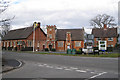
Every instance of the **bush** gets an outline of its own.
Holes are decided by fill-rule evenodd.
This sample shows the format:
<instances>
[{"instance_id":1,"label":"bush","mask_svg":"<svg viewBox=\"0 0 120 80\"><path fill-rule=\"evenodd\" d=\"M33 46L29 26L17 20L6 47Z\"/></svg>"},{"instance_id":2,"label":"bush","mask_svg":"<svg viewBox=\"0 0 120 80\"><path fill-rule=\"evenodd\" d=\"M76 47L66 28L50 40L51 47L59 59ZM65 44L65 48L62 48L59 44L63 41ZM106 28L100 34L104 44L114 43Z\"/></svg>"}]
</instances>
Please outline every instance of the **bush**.
<instances>
[{"instance_id":1,"label":"bush","mask_svg":"<svg viewBox=\"0 0 120 80\"><path fill-rule=\"evenodd\" d=\"M21 50L22 51L33 51L33 47L24 47L26 48L22 47Z\"/></svg>"},{"instance_id":2,"label":"bush","mask_svg":"<svg viewBox=\"0 0 120 80\"><path fill-rule=\"evenodd\" d=\"M13 47L7 47L9 48L7 49L12 51Z\"/></svg>"},{"instance_id":3,"label":"bush","mask_svg":"<svg viewBox=\"0 0 120 80\"><path fill-rule=\"evenodd\" d=\"M49 51L49 49L47 48L45 48L45 51Z\"/></svg>"},{"instance_id":4,"label":"bush","mask_svg":"<svg viewBox=\"0 0 120 80\"><path fill-rule=\"evenodd\" d=\"M109 52L113 52L113 47L107 47L107 51Z\"/></svg>"},{"instance_id":5,"label":"bush","mask_svg":"<svg viewBox=\"0 0 120 80\"><path fill-rule=\"evenodd\" d=\"M77 50L76 53L77 54L82 54L82 51L81 50Z\"/></svg>"},{"instance_id":6,"label":"bush","mask_svg":"<svg viewBox=\"0 0 120 80\"><path fill-rule=\"evenodd\" d=\"M50 51L56 51L56 49L54 48Z\"/></svg>"}]
</instances>

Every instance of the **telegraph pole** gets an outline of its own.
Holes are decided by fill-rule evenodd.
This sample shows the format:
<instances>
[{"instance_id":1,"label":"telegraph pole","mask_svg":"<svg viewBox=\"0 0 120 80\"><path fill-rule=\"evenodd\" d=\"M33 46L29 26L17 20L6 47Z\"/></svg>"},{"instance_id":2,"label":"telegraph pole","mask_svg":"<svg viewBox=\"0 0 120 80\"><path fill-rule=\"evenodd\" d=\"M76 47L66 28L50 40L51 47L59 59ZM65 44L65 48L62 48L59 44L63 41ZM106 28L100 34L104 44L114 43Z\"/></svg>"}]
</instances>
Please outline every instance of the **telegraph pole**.
<instances>
[{"instance_id":1,"label":"telegraph pole","mask_svg":"<svg viewBox=\"0 0 120 80\"><path fill-rule=\"evenodd\" d=\"M33 27L34 27L33 30L33 53L35 50L35 28L37 27L37 23L35 21Z\"/></svg>"}]
</instances>

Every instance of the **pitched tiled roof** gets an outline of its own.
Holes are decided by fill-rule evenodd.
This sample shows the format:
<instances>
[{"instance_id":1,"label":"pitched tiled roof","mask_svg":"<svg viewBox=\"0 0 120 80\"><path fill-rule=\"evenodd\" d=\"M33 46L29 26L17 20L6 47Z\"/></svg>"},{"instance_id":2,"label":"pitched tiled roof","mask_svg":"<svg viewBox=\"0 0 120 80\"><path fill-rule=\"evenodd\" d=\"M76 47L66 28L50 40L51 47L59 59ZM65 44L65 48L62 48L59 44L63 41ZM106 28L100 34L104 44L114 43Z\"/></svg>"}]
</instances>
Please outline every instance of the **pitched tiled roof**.
<instances>
[{"instance_id":1,"label":"pitched tiled roof","mask_svg":"<svg viewBox=\"0 0 120 80\"><path fill-rule=\"evenodd\" d=\"M67 32L71 32L71 36L72 34L71 39L74 40L84 40L84 29L57 29L57 31L56 36L57 40L66 40L66 34Z\"/></svg>"},{"instance_id":2,"label":"pitched tiled roof","mask_svg":"<svg viewBox=\"0 0 120 80\"><path fill-rule=\"evenodd\" d=\"M117 28L107 28L106 30L103 28L93 28L92 31L92 35L93 33L94 37L96 37L100 38L98 37L102 38L115 37L119 36L117 34Z\"/></svg>"},{"instance_id":3,"label":"pitched tiled roof","mask_svg":"<svg viewBox=\"0 0 120 80\"><path fill-rule=\"evenodd\" d=\"M9 31L2 39L3 40L12 40L25 39L29 37L30 35L31 33L32 35L33 27L28 27L26 28L18 29ZM40 27L41 31L44 31L41 29ZM43 33L46 35L44 32Z\"/></svg>"}]
</instances>

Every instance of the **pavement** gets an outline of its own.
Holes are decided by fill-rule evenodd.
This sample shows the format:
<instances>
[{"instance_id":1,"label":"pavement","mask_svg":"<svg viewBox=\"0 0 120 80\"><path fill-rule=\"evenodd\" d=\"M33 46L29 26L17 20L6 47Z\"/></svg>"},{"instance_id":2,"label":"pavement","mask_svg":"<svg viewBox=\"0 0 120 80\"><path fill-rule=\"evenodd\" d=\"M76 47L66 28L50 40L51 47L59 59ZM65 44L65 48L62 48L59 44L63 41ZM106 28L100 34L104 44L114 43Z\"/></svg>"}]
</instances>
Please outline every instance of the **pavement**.
<instances>
[{"instance_id":1,"label":"pavement","mask_svg":"<svg viewBox=\"0 0 120 80\"><path fill-rule=\"evenodd\" d=\"M26 53L8 52L3 52L3 57L5 57L7 59L12 59L19 60L24 62L24 65L20 68L9 72L2 75L3 76L3 80L20 80L24 79L26 80L30 78L30 80L60 80L58 79L66 80L68 79L73 80L77 80L75 79L82 80L119 80L118 77L118 58L100 58L86 57L70 56L52 55L33 54Z\"/></svg>"},{"instance_id":2,"label":"pavement","mask_svg":"<svg viewBox=\"0 0 120 80\"><path fill-rule=\"evenodd\" d=\"M4 61L2 63L2 73L4 73L12 70L15 69L19 68L22 64L22 62L14 59L4 59Z\"/></svg>"}]
</instances>

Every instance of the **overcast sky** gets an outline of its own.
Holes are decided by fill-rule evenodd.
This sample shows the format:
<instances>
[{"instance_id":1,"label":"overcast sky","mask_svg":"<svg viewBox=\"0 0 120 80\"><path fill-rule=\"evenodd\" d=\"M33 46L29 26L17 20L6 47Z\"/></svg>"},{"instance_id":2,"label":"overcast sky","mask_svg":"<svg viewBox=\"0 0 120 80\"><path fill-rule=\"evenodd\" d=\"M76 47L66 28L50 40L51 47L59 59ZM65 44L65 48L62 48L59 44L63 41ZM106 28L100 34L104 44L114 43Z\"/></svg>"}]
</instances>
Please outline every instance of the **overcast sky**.
<instances>
[{"instance_id":1,"label":"overcast sky","mask_svg":"<svg viewBox=\"0 0 120 80\"><path fill-rule=\"evenodd\" d=\"M84 27L88 28L91 27L89 23L90 19L94 18L96 15L101 14L107 14L112 16L115 17L116 21L117 24L118 20L118 1L120 0L10 0L12 1L7 11L1 16L11 17L15 15L15 18L12 23L12 29L20 28L24 27L28 27L28 26L32 25L32 23L36 21L37 22L41 22L42 27L43 26L48 25L56 25L58 29L59 28L80 28Z\"/></svg>"}]
</instances>

